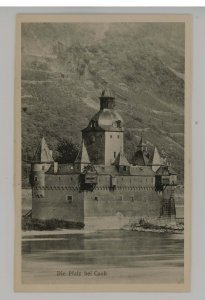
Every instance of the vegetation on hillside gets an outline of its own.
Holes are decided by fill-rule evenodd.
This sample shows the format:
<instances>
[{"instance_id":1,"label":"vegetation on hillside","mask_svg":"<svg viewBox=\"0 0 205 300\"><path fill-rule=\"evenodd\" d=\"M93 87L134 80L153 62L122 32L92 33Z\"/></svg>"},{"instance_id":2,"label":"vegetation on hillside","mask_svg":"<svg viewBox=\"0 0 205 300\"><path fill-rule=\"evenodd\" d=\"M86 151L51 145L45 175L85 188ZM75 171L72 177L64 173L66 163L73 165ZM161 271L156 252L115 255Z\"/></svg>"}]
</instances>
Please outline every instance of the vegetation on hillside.
<instances>
[{"instance_id":1,"label":"vegetation on hillside","mask_svg":"<svg viewBox=\"0 0 205 300\"><path fill-rule=\"evenodd\" d=\"M120 23L112 24L23 24L22 31L22 155L31 157L42 135L44 135L49 145L54 151L54 157L58 157L58 144L62 139L72 140L74 144L81 144L81 130L86 127L91 117L99 108L99 96L103 87L108 86L116 97L116 108L122 116L126 125L125 146L128 158L132 157L137 145L141 132L150 151L155 145L169 157L181 180L183 179L184 147L184 25L179 23L151 24L127 24Z\"/></svg>"}]
</instances>

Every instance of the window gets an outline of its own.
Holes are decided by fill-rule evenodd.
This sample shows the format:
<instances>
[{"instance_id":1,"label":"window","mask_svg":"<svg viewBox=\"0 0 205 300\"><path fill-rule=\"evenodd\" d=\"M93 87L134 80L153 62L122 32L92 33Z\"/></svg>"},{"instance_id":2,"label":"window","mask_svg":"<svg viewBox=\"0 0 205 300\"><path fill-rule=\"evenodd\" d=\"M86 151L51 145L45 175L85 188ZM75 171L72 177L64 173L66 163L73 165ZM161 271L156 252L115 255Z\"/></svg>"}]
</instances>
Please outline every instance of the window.
<instances>
[{"instance_id":1,"label":"window","mask_svg":"<svg viewBox=\"0 0 205 300\"><path fill-rule=\"evenodd\" d=\"M116 158L116 152L114 152L114 158Z\"/></svg>"},{"instance_id":2,"label":"window","mask_svg":"<svg viewBox=\"0 0 205 300\"><path fill-rule=\"evenodd\" d=\"M119 119L117 122L116 120L117 126L119 129L121 126L121 121Z\"/></svg>"},{"instance_id":3,"label":"window","mask_svg":"<svg viewBox=\"0 0 205 300\"><path fill-rule=\"evenodd\" d=\"M73 201L73 196L72 195L68 195L67 194L66 199L68 202L68 203L72 203Z\"/></svg>"},{"instance_id":4,"label":"window","mask_svg":"<svg viewBox=\"0 0 205 300\"><path fill-rule=\"evenodd\" d=\"M126 171L126 166L125 167L124 165L123 170Z\"/></svg>"},{"instance_id":5,"label":"window","mask_svg":"<svg viewBox=\"0 0 205 300\"><path fill-rule=\"evenodd\" d=\"M36 175L34 178L35 183L37 180L38 182L38 179Z\"/></svg>"},{"instance_id":6,"label":"window","mask_svg":"<svg viewBox=\"0 0 205 300\"><path fill-rule=\"evenodd\" d=\"M96 195L94 198L95 201L98 201L98 197Z\"/></svg>"},{"instance_id":7,"label":"window","mask_svg":"<svg viewBox=\"0 0 205 300\"><path fill-rule=\"evenodd\" d=\"M130 198L131 202L134 202L134 196L131 196Z\"/></svg>"},{"instance_id":8,"label":"window","mask_svg":"<svg viewBox=\"0 0 205 300\"><path fill-rule=\"evenodd\" d=\"M112 135L110 135L110 138L112 138Z\"/></svg>"},{"instance_id":9,"label":"window","mask_svg":"<svg viewBox=\"0 0 205 300\"><path fill-rule=\"evenodd\" d=\"M45 166L42 166L42 170L45 170Z\"/></svg>"},{"instance_id":10,"label":"window","mask_svg":"<svg viewBox=\"0 0 205 300\"><path fill-rule=\"evenodd\" d=\"M118 140L120 136L118 134L117 136Z\"/></svg>"}]
</instances>

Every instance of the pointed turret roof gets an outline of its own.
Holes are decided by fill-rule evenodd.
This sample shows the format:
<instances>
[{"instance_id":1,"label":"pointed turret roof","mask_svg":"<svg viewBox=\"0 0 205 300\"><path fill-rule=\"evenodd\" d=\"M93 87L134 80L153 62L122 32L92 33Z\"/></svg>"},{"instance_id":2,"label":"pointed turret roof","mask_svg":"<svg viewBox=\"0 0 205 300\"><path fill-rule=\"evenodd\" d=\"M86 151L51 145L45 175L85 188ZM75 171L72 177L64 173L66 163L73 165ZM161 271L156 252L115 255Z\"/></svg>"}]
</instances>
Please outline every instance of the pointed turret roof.
<instances>
[{"instance_id":1,"label":"pointed turret roof","mask_svg":"<svg viewBox=\"0 0 205 300\"><path fill-rule=\"evenodd\" d=\"M114 165L119 166L128 166L130 165L126 157L125 158L125 154L121 151L120 151L116 158L114 162Z\"/></svg>"},{"instance_id":2,"label":"pointed turret roof","mask_svg":"<svg viewBox=\"0 0 205 300\"><path fill-rule=\"evenodd\" d=\"M42 162L40 163L44 162L47 163L52 162L54 161L50 150L45 140L44 136L43 136L38 146L33 158L33 162Z\"/></svg>"},{"instance_id":3,"label":"pointed turret roof","mask_svg":"<svg viewBox=\"0 0 205 300\"><path fill-rule=\"evenodd\" d=\"M79 151L77 156L75 160L75 163L84 164L90 164L90 161L87 150L84 143L84 139L82 142L82 143L80 151Z\"/></svg>"},{"instance_id":4,"label":"pointed turret roof","mask_svg":"<svg viewBox=\"0 0 205 300\"><path fill-rule=\"evenodd\" d=\"M138 145L137 146L138 148L142 148L143 146L142 134L141 132L141 137Z\"/></svg>"},{"instance_id":5,"label":"pointed turret roof","mask_svg":"<svg viewBox=\"0 0 205 300\"><path fill-rule=\"evenodd\" d=\"M139 165L143 166L148 164L149 158L149 153L145 150L143 148L144 145L147 145L143 143L142 133L141 136L138 146L137 144L137 151L135 153L133 157L133 161L134 165Z\"/></svg>"},{"instance_id":6,"label":"pointed turret roof","mask_svg":"<svg viewBox=\"0 0 205 300\"><path fill-rule=\"evenodd\" d=\"M161 157L157 148L158 147L155 147L152 161L152 165L162 165L162 162Z\"/></svg>"}]
</instances>

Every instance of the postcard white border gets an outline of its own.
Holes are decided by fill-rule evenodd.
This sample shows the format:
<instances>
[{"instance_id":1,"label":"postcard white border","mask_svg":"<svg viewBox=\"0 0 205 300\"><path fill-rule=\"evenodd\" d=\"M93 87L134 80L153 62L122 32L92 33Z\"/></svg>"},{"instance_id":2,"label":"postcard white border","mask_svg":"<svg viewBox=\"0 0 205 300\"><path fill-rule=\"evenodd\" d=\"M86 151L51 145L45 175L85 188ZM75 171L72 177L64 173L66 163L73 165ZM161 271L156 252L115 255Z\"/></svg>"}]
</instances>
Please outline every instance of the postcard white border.
<instances>
[{"instance_id":1,"label":"postcard white border","mask_svg":"<svg viewBox=\"0 0 205 300\"><path fill-rule=\"evenodd\" d=\"M191 41L191 36L192 28L190 15L171 15L167 14L155 15L152 14L148 15L124 14L106 15L97 14L93 15L36 15L30 14L28 15L18 15L16 26L16 64L15 87L15 204L16 217L15 236L15 291L45 291L49 292L54 291L63 292L67 291L72 292L136 292L145 292L164 291L169 292L173 291L177 292L190 291L190 260L191 238L191 149L191 70L192 64ZM185 200L185 210L184 255L184 284L94 284L90 285L86 284L45 284L39 285L23 284L21 281L21 179L21 125L21 82L20 78L21 56L21 39L20 30L22 22L100 22L185 22L186 25L185 30L186 37L185 54Z\"/></svg>"}]
</instances>

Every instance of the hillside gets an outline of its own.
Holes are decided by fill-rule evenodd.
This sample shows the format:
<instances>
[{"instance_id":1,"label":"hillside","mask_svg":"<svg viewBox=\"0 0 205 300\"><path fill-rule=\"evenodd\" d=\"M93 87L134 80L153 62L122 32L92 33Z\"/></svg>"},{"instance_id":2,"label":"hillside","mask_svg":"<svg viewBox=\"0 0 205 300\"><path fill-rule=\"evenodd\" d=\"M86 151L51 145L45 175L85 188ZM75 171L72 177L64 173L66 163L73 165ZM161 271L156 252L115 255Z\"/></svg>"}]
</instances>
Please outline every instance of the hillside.
<instances>
[{"instance_id":1,"label":"hillside","mask_svg":"<svg viewBox=\"0 0 205 300\"><path fill-rule=\"evenodd\" d=\"M71 24L23 24L22 30L22 157L31 157L40 137L44 135L49 145L54 149L54 153L60 138L70 138L77 143L81 143L81 129L87 126L89 120L99 108L99 96L103 87L108 86L116 97L116 108L122 116L126 124L125 147L128 158L132 156L142 131L145 140L150 149L155 145L169 156L173 166L179 174L179 179L183 180L184 130L184 29L183 24L176 23L156 24L151 23L125 24Z\"/></svg>"}]
</instances>

